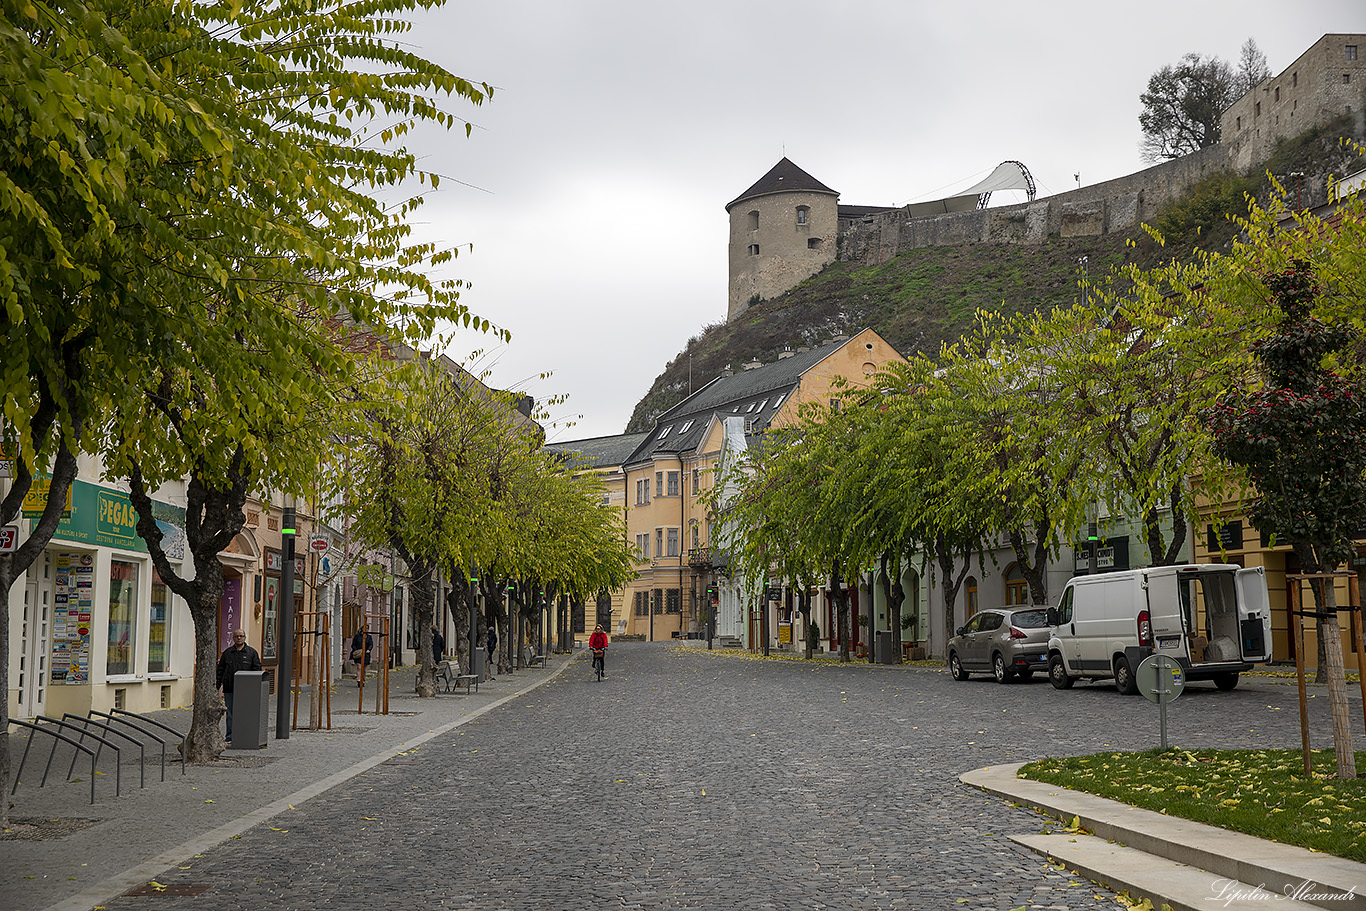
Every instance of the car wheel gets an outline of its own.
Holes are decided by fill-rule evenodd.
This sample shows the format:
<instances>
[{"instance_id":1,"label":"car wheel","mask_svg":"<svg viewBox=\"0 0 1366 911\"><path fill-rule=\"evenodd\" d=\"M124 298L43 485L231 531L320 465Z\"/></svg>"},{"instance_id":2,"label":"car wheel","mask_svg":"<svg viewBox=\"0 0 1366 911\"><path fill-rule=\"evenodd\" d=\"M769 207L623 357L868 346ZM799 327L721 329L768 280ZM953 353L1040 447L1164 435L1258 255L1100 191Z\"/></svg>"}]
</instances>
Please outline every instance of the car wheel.
<instances>
[{"instance_id":1,"label":"car wheel","mask_svg":"<svg viewBox=\"0 0 1366 911\"><path fill-rule=\"evenodd\" d=\"M1236 687L1239 679L1239 675L1236 671L1229 673L1221 673L1212 678L1218 690L1223 691L1231 691Z\"/></svg>"},{"instance_id":2,"label":"car wheel","mask_svg":"<svg viewBox=\"0 0 1366 911\"><path fill-rule=\"evenodd\" d=\"M1061 655L1055 654L1050 658L1049 667L1050 681L1054 688L1064 690L1072 688L1075 681L1067 672Z\"/></svg>"},{"instance_id":3,"label":"car wheel","mask_svg":"<svg viewBox=\"0 0 1366 911\"><path fill-rule=\"evenodd\" d=\"M998 684L1007 684L1015 677L1014 672L1008 667L1002 654L996 653L993 659L993 673Z\"/></svg>"},{"instance_id":4,"label":"car wheel","mask_svg":"<svg viewBox=\"0 0 1366 911\"><path fill-rule=\"evenodd\" d=\"M1137 684L1132 670L1126 657L1120 656L1115 659L1114 672L1116 687L1119 693L1123 695L1133 695L1138 693Z\"/></svg>"},{"instance_id":5,"label":"car wheel","mask_svg":"<svg viewBox=\"0 0 1366 911\"><path fill-rule=\"evenodd\" d=\"M969 673L964 669L957 653L952 653L949 658L949 666L951 675L955 681L965 681L969 679Z\"/></svg>"}]
</instances>

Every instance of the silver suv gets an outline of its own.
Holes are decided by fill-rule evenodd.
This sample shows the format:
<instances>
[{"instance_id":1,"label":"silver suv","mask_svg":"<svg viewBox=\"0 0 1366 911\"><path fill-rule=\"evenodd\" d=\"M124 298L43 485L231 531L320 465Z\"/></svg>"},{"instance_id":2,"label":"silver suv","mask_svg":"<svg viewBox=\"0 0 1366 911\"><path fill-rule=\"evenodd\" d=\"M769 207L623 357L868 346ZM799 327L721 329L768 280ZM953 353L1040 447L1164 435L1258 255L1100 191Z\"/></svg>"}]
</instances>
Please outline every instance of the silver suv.
<instances>
[{"instance_id":1,"label":"silver suv","mask_svg":"<svg viewBox=\"0 0 1366 911\"><path fill-rule=\"evenodd\" d=\"M999 684L1007 683L1017 677L1026 681L1035 671L1047 671L1049 631L1045 607L1023 606L984 610L974 615L948 642L947 663L954 680L967 680L972 672L991 672Z\"/></svg>"}]
</instances>

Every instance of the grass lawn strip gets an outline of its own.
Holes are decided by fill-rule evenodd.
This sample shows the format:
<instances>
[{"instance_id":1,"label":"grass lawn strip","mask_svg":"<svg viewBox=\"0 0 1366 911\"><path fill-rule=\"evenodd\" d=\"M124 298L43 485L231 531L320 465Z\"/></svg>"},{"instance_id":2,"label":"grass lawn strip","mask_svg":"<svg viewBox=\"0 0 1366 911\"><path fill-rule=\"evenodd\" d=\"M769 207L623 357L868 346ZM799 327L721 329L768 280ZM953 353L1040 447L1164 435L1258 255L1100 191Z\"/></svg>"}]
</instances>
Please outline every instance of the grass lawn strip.
<instances>
[{"instance_id":1,"label":"grass lawn strip","mask_svg":"<svg viewBox=\"0 0 1366 911\"><path fill-rule=\"evenodd\" d=\"M1192 751L1171 749L1129 753L1110 752L1086 756L1043 760L1021 767L1019 776L1082 791L1134 806L1366 863L1366 780L1336 779L1336 760L1333 750L1311 751L1313 779L1304 778L1302 753L1291 750ZM1358 764L1366 760L1366 753L1357 753Z\"/></svg>"}]
</instances>

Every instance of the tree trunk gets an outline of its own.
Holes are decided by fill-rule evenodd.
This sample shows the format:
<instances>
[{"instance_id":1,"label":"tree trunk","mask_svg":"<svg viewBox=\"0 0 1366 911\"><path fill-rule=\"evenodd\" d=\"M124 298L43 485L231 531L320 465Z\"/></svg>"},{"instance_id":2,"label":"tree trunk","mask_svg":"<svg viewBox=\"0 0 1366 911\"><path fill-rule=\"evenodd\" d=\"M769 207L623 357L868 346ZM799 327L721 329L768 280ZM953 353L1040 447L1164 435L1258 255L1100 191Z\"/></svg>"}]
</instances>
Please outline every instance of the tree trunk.
<instances>
[{"instance_id":1,"label":"tree trunk","mask_svg":"<svg viewBox=\"0 0 1366 911\"><path fill-rule=\"evenodd\" d=\"M847 600L842 585L839 561L833 561L830 582L830 589L832 600L836 613L836 628L839 641L839 661L846 664L851 660L850 645L852 634L849 628L849 613Z\"/></svg>"},{"instance_id":2,"label":"tree trunk","mask_svg":"<svg viewBox=\"0 0 1366 911\"><path fill-rule=\"evenodd\" d=\"M1336 598L1332 580L1314 580L1315 585L1321 585L1324 591L1324 609L1328 614L1319 622L1319 641L1327 646L1324 650L1330 704L1332 715L1338 774L1340 779L1353 779L1357 777L1346 688L1340 629L1336 612Z\"/></svg>"},{"instance_id":3,"label":"tree trunk","mask_svg":"<svg viewBox=\"0 0 1366 911\"><path fill-rule=\"evenodd\" d=\"M435 564L414 562L404 555L411 575L410 591L413 603L413 621L418 631L417 640L418 644L417 657L418 672L414 691L420 697L432 697L436 695L435 676L435 663L432 647L431 631L434 627L435 611Z\"/></svg>"}]
</instances>

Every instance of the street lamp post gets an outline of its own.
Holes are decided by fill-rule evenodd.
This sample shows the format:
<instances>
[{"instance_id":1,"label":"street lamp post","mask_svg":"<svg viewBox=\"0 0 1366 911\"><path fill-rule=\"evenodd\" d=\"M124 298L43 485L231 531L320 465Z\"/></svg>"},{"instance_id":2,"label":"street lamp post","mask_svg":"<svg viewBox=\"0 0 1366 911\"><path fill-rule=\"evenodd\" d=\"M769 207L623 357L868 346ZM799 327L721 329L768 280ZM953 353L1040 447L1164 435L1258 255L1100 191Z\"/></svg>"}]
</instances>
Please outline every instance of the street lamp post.
<instances>
[{"instance_id":1,"label":"street lamp post","mask_svg":"<svg viewBox=\"0 0 1366 911\"><path fill-rule=\"evenodd\" d=\"M277 720L276 740L289 739L291 709L290 698L293 681L293 661L294 639L293 619L294 613L296 510L292 504L283 508L282 525L281 529L283 557L281 586L280 635L279 641L281 654L278 666L279 678L276 682L277 698L276 716Z\"/></svg>"}]
</instances>

